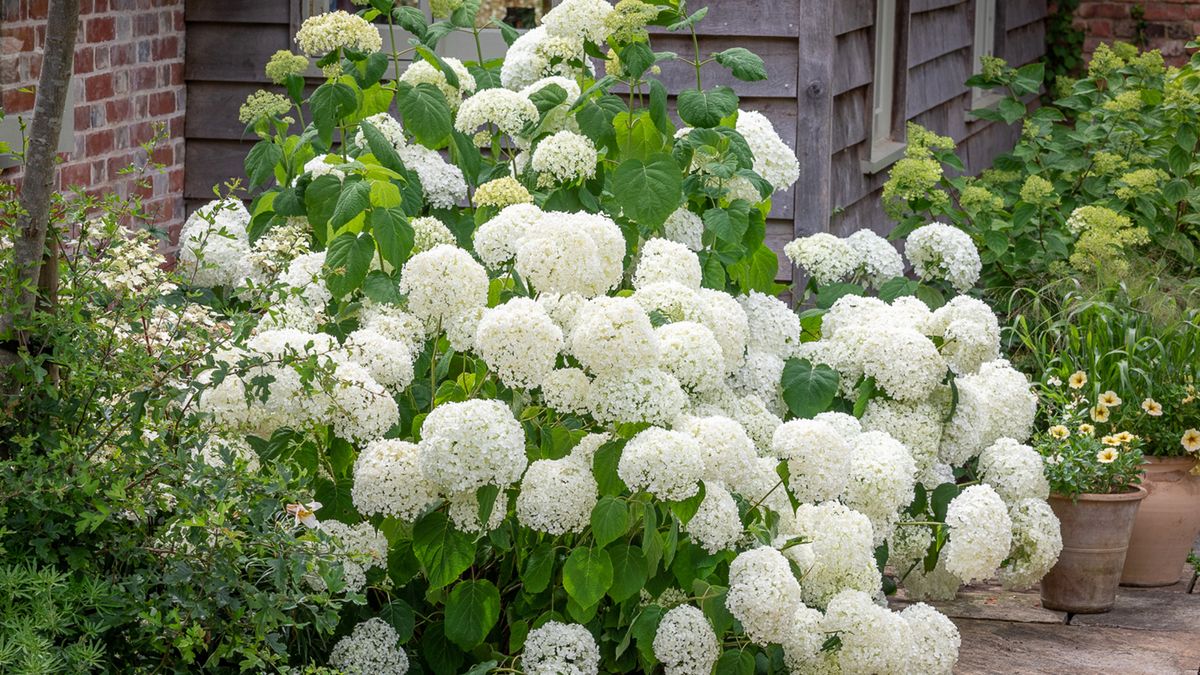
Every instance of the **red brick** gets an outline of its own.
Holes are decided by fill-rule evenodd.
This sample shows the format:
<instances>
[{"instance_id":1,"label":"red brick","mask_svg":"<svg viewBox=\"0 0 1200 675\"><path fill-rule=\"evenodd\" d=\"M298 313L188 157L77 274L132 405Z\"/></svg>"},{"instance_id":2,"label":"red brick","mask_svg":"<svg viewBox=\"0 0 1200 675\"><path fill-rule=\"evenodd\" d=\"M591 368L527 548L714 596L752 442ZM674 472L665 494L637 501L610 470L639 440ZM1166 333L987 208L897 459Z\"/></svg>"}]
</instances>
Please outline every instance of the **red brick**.
<instances>
[{"instance_id":1,"label":"red brick","mask_svg":"<svg viewBox=\"0 0 1200 675\"><path fill-rule=\"evenodd\" d=\"M116 44L109 48L110 56L110 63L112 67L124 66L134 63L136 55L135 45L128 43L123 44Z\"/></svg>"},{"instance_id":2,"label":"red brick","mask_svg":"<svg viewBox=\"0 0 1200 675\"><path fill-rule=\"evenodd\" d=\"M157 61L178 58L180 55L180 42L178 37L173 36L154 40L152 48L152 58Z\"/></svg>"},{"instance_id":3,"label":"red brick","mask_svg":"<svg viewBox=\"0 0 1200 675\"><path fill-rule=\"evenodd\" d=\"M98 157L113 151L115 144L115 134L113 130L107 129L91 132L86 136L85 147L86 152L89 157Z\"/></svg>"},{"instance_id":4,"label":"red brick","mask_svg":"<svg viewBox=\"0 0 1200 675\"><path fill-rule=\"evenodd\" d=\"M1181 21L1187 19L1187 13L1184 7L1177 5L1161 3L1147 3L1145 6L1144 20L1149 22Z\"/></svg>"},{"instance_id":5,"label":"red brick","mask_svg":"<svg viewBox=\"0 0 1200 675\"><path fill-rule=\"evenodd\" d=\"M114 94L113 74L110 72L89 76L85 81L85 93L87 101L96 101L111 98Z\"/></svg>"},{"instance_id":6,"label":"red brick","mask_svg":"<svg viewBox=\"0 0 1200 675\"><path fill-rule=\"evenodd\" d=\"M61 168L59 176L59 185L62 190L73 186L88 186L91 182L91 172L89 163L68 163Z\"/></svg>"},{"instance_id":7,"label":"red brick","mask_svg":"<svg viewBox=\"0 0 1200 675\"><path fill-rule=\"evenodd\" d=\"M76 75L89 73L94 70L94 52L92 47L80 47L76 49L74 61L74 72Z\"/></svg>"},{"instance_id":8,"label":"red brick","mask_svg":"<svg viewBox=\"0 0 1200 675\"><path fill-rule=\"evenodd\" d=\"M29 0L28 3L27 17L30 19L37 19L44 20L48 15L48 0Z\"/></svg>"},{"instance_id":9,"label":"red brick","mask_svg":"<svg viewBox=\"0 0 1200 675\"><path fill-rule=\"evenodd\" d=\"M87 42L101 42L110 41L116 38L115 23L114 17L101 17L87 20L85 35Z\"/></svg>"},{"instance_id":10,"label":"red brick","mask_svg":"<svg viewBox=\"0 0 1200 675\"><path fill-rule=\"evenodd\" d=\"M108 119L121 121L128 120L131 116L132 106L130 100L127 98L117 98L106 102L106 115Z\"/></svg>"},{"instance_id":11,"label":"red brick","mask_svg":"<svg viewBox=\"0 0 1200 675\"><path fill-rule=\"evenodd\" d=\"M131 75L130 84L133 91L143 91L155 88L159 85L157 72L157 68L153 66L139 66L131 71Z\"/></svg>"},{"instance_id":12,"label":"red brick","mask_svg":"<svg viewBox=\"0 0 1200 675\"><path fill-rule=\"evenodd\" d=\"M175 112L176 100L175 93L171 91L155 93L151 95L149 101L149 113L153 116L160 116Z\"/></svg>"},{"instance_id":13,"label":"red brick","mask_svg":"<svg viewBox=\"0 0 1200 675\"><path fill-rule=\"evenodd\" d=\"M136 16L133 21L133 35L137 37L157 34L159 31L159 19L157 14L148 13L144 13Z\"/></svg>"}]
</instances>

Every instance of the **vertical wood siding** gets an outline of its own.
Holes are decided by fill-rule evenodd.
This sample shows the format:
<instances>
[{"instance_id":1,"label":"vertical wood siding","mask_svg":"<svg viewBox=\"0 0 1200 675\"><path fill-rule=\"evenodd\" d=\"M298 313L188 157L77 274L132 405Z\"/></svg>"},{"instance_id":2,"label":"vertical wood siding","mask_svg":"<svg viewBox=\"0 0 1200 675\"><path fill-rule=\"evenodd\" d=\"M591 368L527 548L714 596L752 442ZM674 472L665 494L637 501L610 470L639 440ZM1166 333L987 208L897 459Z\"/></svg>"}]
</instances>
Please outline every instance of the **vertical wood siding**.
<instances>
[{"instance_id":1,"label":"vertical wood siding","mask_svg":"<svg viewBox=\"0 0 1200 675\"><path fill-rule=\"evenodd\" d=\"M765 59L769 80L745 84L714 63L703 69L704 85L728 84L742 97L742 108L759 110L771 118L783 139L796 149L805 170L795 188L774 198L766 239L778 252L794 235L812 232L828 213L830 231L842 235L865 226L885 233L891 226L879 207L879 193L887 173L864 174L860 163L868 157L875 0L711 0L709 15L701 25L701 50L707 54L735 46L750 47ZM268 84L261 68L274 51L291 47L294 0L259 0L233 3L220 0L186 0L187 44L185 74L187 95L185 199L190 207L211 198L213 186L243 175L242 160L253 141L245 136L234 112L249 93ZM978 171L1012 144L1020 130L966 119L971 96L963 84L971 70L974 0L909 0L908 71L902 110L907 118L950 136L959 144L969 171ZM1017 67L1043 56L1046 0L998 0L998 23L1004 28L996 52ZM686 63L664 62L662 77L671 92L694 86L694 72ZM655 49L691 54L690 38L660 31L655 36ZM781 257L781 278L790 279L791 266ZM816 155L829 156L827 166L816 160Z\"/></svg>"}]
</instances>

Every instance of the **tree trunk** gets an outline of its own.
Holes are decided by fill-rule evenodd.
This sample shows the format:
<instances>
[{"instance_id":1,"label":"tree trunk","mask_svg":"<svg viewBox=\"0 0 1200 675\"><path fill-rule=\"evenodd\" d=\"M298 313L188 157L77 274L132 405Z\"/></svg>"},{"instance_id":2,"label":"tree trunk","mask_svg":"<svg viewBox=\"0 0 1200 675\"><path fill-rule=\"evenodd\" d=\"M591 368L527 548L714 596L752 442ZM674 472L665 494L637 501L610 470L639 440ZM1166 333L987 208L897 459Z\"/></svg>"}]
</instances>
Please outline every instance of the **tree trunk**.
<instances>
[{"instance_id":1,"label":"tree trunk","mask_svg":"<svg viewBox=\"0 0 1200 675\"><path fill-rule=\"evenodd\" d=\"M0 339L12 338L13 329L22 330L34 311L38 297L51 298L57 293L57 288L41 288L42 268L47 255L46 246L51 200L55 187L55 160L63 113L71 79L80 5L80 0L50 0L42 65L25 157L25 169L19 202L24 212L17 220L17 237L14 243L13 288L7 290L14 303L10 312L0 316ZM46 282L57 282L57 273L44 276ZM56 261L53 250L50 255Z\"/></svg>"}]
</instances>

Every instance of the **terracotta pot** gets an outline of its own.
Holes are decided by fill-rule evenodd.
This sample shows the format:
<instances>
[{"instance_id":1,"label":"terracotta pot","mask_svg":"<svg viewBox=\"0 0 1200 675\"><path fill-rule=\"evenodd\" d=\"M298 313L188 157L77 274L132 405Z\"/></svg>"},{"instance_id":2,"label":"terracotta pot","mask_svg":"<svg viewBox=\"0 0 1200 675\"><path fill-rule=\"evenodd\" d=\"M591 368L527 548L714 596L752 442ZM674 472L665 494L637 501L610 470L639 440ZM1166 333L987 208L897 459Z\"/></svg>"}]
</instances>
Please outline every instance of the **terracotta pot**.
<instances>
[{"instance_id":1,"label":"terracotta pot","mask_svg":"<svg viewBox=\"0 0 1200 675\"><path fill-rule=\"evenodd\" d=\"M1147 457L1142 484L1149 493L1138 512L1121 581L1121 585L1140 586L1164 586L1179 582L1188 553L1200 531L1200 477L1189 474L1198 461L1191 457Z\"/></svg>"},{"instance_id":2,"label":"terracotta pot","mask_svg":"<svg viewBox=\"0 0 1200 675\"><path fill-rule=\"evenodd\" d=\"M1099 613L1109 611L1114 605L1116 591L1123 567L1136 513L1147 492L1139 487L1136 492L1117 494L1080 494L1075 502L1067 497L1051 495L1049 502L1061 525L1063 548L1057 563L1041 581L1042 606L1050 609L1075 613Z\"/></svg>"}]
</instances>

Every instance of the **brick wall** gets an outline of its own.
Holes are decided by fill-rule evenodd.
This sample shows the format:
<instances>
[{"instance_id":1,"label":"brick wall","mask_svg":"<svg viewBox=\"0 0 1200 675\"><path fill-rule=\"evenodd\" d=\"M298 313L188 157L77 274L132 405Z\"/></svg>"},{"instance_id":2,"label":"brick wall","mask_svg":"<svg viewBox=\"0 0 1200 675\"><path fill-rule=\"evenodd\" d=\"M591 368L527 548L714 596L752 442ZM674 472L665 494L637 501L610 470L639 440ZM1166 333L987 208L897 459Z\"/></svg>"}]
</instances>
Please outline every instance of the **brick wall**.
<instances>
[{"instance_id":1,"label":"brick wall","mask_svg":"<svg viewBox=\"0 0 1200 675\"><path fill-rule=\"evenodd\" d=\"M172 231L181 223L184 213L182 195L184 172L184 0L81 0L81 14L73 68L78 92L74 110L75 151L65 155L59 170L59 187L85 186L95 194L115 192L125 197L137 189L155 225ZM18 90L37 85L44 42L48 0L0 0L0 91L6 115L32 112L34 95ZM152 187L140 188L121 169L146 157L138 145L153 138L155 124L163 124L166 138L152 158L165 167L151 176ZM19 167L0 171L0 180L19 180Z\"/></svg>"},{"instance_id":2,"label":"brick wall","mask_svg":"<svg viewBox=\"0 0 1200 675\"><path fill-rule=\"evenodd\" d=\"M1161 50L1167 62L1176 66L1186 62L1188 56L1184 45L1200 33L1200 4L1194 0L1082 0L1076 12L1076 25L1085 31L1084 55L1089 58L1098 43L1119 40L1132 43L1145 48Z\"/></svg>"}]
</instances>

